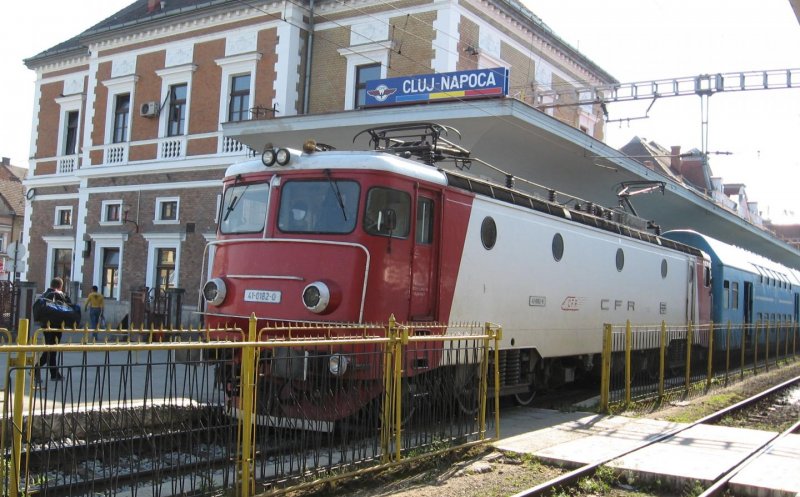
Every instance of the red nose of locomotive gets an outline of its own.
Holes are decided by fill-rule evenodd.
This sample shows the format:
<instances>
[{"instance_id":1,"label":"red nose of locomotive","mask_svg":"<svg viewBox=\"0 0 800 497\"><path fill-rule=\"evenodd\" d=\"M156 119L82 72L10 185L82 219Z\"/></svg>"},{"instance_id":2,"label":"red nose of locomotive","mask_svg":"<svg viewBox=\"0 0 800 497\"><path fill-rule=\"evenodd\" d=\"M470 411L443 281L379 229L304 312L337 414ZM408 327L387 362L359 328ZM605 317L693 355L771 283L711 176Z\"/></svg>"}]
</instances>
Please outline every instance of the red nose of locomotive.
<instances>
[{"instance_id":1,"label":"red nose of locomotive","mask_svg":"<svg viewBox=\"0 0 800 497\"><path fill-rule=\"evenodd\" d=\"M368 262L368 253L362 245L326 241L274 239L251 241L229 240L218 244L211 278L202 289L209 321L216 324L249 317L253 312L260 319L276 321L319 321L358 322L362 318Z\"/></svg>"}]
</instances>

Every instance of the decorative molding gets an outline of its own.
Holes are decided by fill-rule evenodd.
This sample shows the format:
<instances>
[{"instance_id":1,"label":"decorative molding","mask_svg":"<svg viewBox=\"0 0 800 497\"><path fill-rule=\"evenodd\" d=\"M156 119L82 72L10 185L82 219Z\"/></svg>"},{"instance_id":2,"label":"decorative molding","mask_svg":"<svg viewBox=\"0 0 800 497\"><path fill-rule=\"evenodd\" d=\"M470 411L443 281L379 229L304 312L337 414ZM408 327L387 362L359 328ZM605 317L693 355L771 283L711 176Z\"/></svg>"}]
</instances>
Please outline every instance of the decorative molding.
<instances>
[{"instance_id":1,"label":"decorative molding","mask_svg":"<svg viewBox=\"0 0 800 497\"><path fill-rule=\"evenodd\" d=\"M225 56L231 56L248 52L253 52L257 50L257 36L258 32L255 30L249 30L245 31L237 31L230 34L226 37L226 41Z\"/></svg>"},{"instance_id":2,"label":"decorative molding","mask_svg":"<svg viewBox=\"0 0 800 497\"><path fill-rule=\"evenodd\" d=\"M361 22L351 25L350 30L350 45L364 45L381 41L387 41L389 36L389 27L388 22L373 19L366 22Z\"/></svg>"},{"instance_id":3,"label":"decorative molding","mask_svg":"<svg viewBox=\"0 0 800 497\"><path fill-rule=\"evenodd\" d=\"M166 49L165 66L168 67L181 66L193 63L193 50L194 46L192 42L175 46L171 46Z\"/></svg>"},{"instance_id":4,"label":"decorative molding","mask_svg":"<svg viewBox=\"0 0 800 497\"><path fill-rule=\"evenodd\" d=\"M79 74L77 75L70 75L64 78L64 82L63 95L67 95L80 94L84 92L84 74Z\"/></svg>"},{"instance_id":5,"label":"decorative molding","mask_svg":"<svg viewBox=\"0 0 800 497\"><path fill-rule=\"evenodd\" d=\"M134 74L136 66L136 56L132 54L122 54L113 58L112 62L111 79Z\"/></svg>"}]
</instances>

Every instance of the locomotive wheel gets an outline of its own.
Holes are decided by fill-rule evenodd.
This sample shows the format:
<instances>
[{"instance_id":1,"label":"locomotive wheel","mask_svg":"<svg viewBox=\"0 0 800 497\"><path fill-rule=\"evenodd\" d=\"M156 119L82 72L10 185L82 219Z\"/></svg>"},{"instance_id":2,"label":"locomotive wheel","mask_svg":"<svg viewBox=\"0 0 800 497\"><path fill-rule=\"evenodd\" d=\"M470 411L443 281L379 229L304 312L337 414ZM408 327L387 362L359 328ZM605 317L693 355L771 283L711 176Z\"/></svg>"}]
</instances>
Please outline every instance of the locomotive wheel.
<instances>
[{"instance_id":1,"label":"locomotive wheel","mask_svg":"<svg viewBox=\"0 0 800 497\"><path fill-rule=\"evenodd\" d=\"M531 405L536 396L537 392L533 385L529 385L528 392L514 394L514 398L517 405L523 406L527 406Z\"/></svg>"}]
</instances>

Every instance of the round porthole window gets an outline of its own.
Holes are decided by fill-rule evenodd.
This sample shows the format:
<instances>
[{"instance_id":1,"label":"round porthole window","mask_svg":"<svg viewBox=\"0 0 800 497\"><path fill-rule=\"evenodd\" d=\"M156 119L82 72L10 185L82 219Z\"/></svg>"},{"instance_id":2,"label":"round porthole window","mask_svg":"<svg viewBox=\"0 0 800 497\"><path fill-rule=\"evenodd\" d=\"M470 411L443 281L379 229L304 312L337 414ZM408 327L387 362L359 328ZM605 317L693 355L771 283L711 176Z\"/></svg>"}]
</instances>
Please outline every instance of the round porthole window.
<instances>
[{"instance_id":1,"label":"round porthole window","mask_svg":"<svg viewBox=\"0 0 800 497\"><path fill-rule=\"evenodd\" d=\"M616 254L616 267L618 271L622 271L622 270L624 266L624 253L623 249L619 248L618 247Z\"/></svg>"},{"instance_id":2,"label":"round porthole window","mask_svg":"<svg viewBox=\"0 0 800 497\"><path fill-rule=\"evenodd\" d=\"M554 258L557 262L561 260L563 256L564 248L564 243L562 235L560 233L556 233L553 238L552 243L552 253Z\"/></svg>"},{"instance_id":3,"label":"round porthole window","mask_svg":"<svg viewBox=\"0 0 800 497\"><path fill-rule=\"evenodd\" d=\"M481 227L481 240L484 247L488 250L492 249L496 243L497 235L497 229L495 221L492 217L486 217L483 221Z\"/></svg>"},{"instance_id":4,"label":"round porthole window","mask_svg":"<svg viewBox=\"0 0 800 497\"><path fill-rule=\"evenodd\" d=\"M663 280L667 277L668 269L668 264L666 260L667 259L663 259L661 265L661 275Z\"/></svg>"}]
</instances>

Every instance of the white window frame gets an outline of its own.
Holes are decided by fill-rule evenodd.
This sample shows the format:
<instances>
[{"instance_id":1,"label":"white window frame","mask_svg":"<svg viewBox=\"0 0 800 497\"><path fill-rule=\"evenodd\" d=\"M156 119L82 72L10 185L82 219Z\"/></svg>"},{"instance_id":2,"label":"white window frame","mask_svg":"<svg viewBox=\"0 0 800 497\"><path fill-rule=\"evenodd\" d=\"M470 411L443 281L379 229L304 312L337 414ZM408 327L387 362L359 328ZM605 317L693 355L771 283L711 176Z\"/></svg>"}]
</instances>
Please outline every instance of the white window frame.
<instances>
[{"instance_id":1,"label":"white window frame","mask_svg":"<svg viewBox=\"0 0 800 497\"><path fill-rule=\"evenodd\" d=\"M54 210L54 221L53 225L54 229L70 229L74 226L73 207L71 206L56 206ZM60 213L66 211L70 211L70 224L66 225L59 224L60 220Z\"/></svg>"},{"instance_id":2,"label":"white window frame","mask_svg":"<svg viewBox=\"0 0 800 497\"><path fill-rule=\"evenodd\" d=\"M56 103L60 106L60 113L59 132L57 144L57 156L76 156L80 155L82 146L82 113L81 109L84 96L80 94L73 95L55 98ZM76 149L74 154L65 154L64 148L67 134L67 114L74 111L78 111L78 123L76 141Z\"/></svg>"},{"instance_id":3,"label":"white window frame","mask_svg":"<svg viewBox=\"0 0 800 497\"><path fill-rule=\"evenodd\" d=\"M346 58L347 62L346 77L344 110L353 110L355 103L356 70L357 66L379 63L381 64L381 74L380 79L387 78L387 71L390 47L390 42L372 43L359 46L339 49L338 53Z\"/></svg>"},{"instance_id":4,"label":"white window frame","mask_svg":"<svg viewBox=\"0 0 800 497\"><path fill-rule=\"evenodd\" d=\"M108 90L108 94L106 110L106 121L104 141L105 144L112 144L115 120L116 99L118 95L127 94L130 96L128 128L126 138L123 143L131 142L130 141L134 111L139 108L135 106L135 85L138 80L138 76L130 75L111 79L101 82Z\"/></svg>"},{"instance_id":5,"label":"white window frame","mask_svg":"<svg viewBox=\"0 0 800 497\"><path fill-rule=\"evenodd\" d=\"M100 225L122 225L123 223L124 214L122 210L123 208L123 204L122 200L104 200L101 204L101 208ZM108 220L107 215L107 208L112 205L118 205L120 214L119 220L116 221L112 220Z\"/></svg>"},{"instance_id":6,"label":"white window frame","mask_svg":"<svg viewBox=\"0 0 800 497\"><path fill-rule=\"evenodd\" d=\"M156 224L180 224L180 197L157 197L155 203L155 209L153 223ZM176 219L172 220L163 220L160 218L161 212L161 205L167 202L176 202Z\"/></svg>"},{"instance_id":7,"label":"white window frame","mask_svg":"<svg viewBox=\"0 0 800 497\"><path fill-rule=\"evenodd\" d=\"M189 133L189 128L191 108L192 82L192 76L197 67L195 64L186 64L178 66L170 67L163 69L157 70L156 73L162 80L161 91L161 99L158 105L163 106L162 111L159 116L159 129L158 134L159 138L167 138L167 132L168 112L170 104L169 99L170 87L176 85L183 84L187 84L185 128L183 134L170 137L168 138L176 138L179 136L187 136Z\"/></svg>"},{"instance_id":8,"label":"white window frame","mask_svg":"<svg viewBox=\"0 0 800 497\"><path fill-rule=\"evenodd\" d=\"M219 130L222 130L221 123L227 122L230 99L230 89L233 76L250 75L250 106L254 108L255 96L255 86L257 62L262 59L262 54L257 52L251 52L227 57L215 60L216 64L222 69L220 94L219 121Z\"/></svg>"},{"instance_id":9,"label":"white window frame","mask_svg":"<svg viewBox=\"0 0 800 497\"><path fill-rule=\"evenodd\" d=\"M103 267L103 259L104 249L119 249L119 259L118 282L116 289L116 295L110 298L120 300L120 290L122 286L124 274L122 268L124 257L124 246L128 239L128 233L104 233L102 234L90 234L91 239L94 241L94 267L92 284L101 288Z\"/></svg>"},{"instance_id":10,"label":"white window frame","mask_svg":"<svg viewBox=\"0 0 800 497\"><path fill-rule=\"evenodd\" d=\"M53 278L52 269L54 260L53 259L53 254L55 249L69 249L73 251L73 261L75 254L75 238L71 236L46 236L41 239L47 244L46 257L45 284L48 285ZM72 272L74 272L75 264L72 264ZM70 280L72 280L72 274L70 274ZM66 288L63 290L67 291L70 290Z\"/></svg>"},{"instance_id":11,"label":"white window frame","mask_svg":"<svg viewBox=\"0 0 800 497\"><path fill-rule=\"evenodd\" d=\"M149 288L153 288L155 281L156 259L157 249L172 248L176 250L175 269L175 286L179 287L180 278L181 246L182 242L185 241L185 233L151 233L142 235L148 243L146 279L145 285Z\"/></svg>"}]
</instances>

